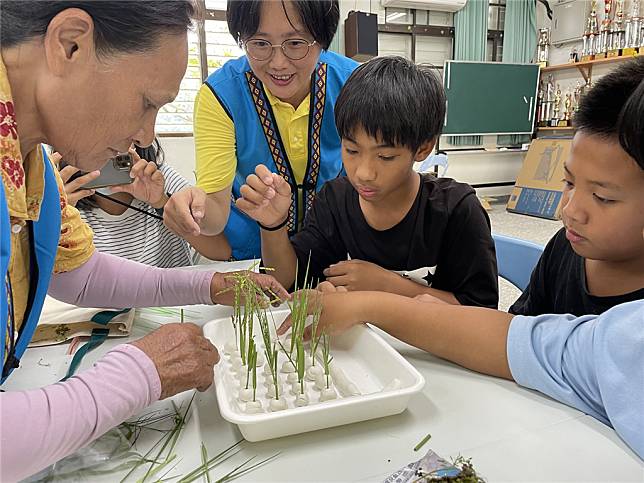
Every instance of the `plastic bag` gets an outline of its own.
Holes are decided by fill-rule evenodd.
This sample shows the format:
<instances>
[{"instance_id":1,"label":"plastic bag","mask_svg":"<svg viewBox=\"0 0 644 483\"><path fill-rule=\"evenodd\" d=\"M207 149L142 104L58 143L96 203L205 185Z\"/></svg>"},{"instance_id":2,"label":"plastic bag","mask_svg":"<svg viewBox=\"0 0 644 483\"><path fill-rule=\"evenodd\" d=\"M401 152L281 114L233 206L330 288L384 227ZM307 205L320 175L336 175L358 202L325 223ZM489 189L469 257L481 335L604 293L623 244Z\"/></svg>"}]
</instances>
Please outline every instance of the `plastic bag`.
<instances>
[{"instance_id":1,"label":"plastic bag","mask_svg":"<svg viewBox=\"0 0 644 483\"><path fill-rule=\"evenodd\" d=\"M126 428L120 426L112 429L85 447L55 463L23 481L28 483L37 482L87 481L94 480L100 475L108 475L116 472L121 473L134 465L141 459L141 455L132 449L131 433L127 432Z\"/></svg>"}]
</instances>

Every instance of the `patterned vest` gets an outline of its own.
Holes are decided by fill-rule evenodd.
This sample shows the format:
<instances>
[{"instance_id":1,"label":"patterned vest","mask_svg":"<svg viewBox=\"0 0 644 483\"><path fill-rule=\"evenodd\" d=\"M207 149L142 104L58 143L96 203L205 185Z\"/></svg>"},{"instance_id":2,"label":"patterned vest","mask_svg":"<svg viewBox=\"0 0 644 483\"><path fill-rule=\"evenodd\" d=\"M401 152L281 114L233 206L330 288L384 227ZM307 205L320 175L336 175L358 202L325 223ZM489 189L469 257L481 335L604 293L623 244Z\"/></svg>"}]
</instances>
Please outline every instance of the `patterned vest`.
<instances>
[{"instance_id":1,"label":"patterned vest","mask_svg":"<svg viewBox=\"0 0 644 483\"><path fill-rule=\"evenodd\" d=\"M20 359L30 342L38 322L55 262L61 227L61 217L60 196L53 168L45 152L44 156L45 170L45 186L39 218L37 222L28 222L24 229L30 229L31 252L30 289L27 310L13 354L8 355L6 371L4 367L6 333L10 324L10 314L12 310L7 290L3 289L0 295L0 371L0 385L14 368L12 362ZM7 280L11 246L11 227L4 189L0 189L0 272L3 280Z\"/></svg>"},{"instance_id":2,"label":"patterned vest","mask_svg":"<svg viewBox=\"0 0 644 483\"><path fill-rule=\"evenodd\" d=\"M308 146L308 162L302 186L297 184L267 96L261 81L254 75L245 56L228 62L205 81L235 125L237 168L232 189L233 200L240 196L240 188L258 164L265 164L271 171L279 173L291 186L292 196L288 222L289 235L294 234L298 229L298 219L303 219L311 205L316 193L325 182L338 176L342 171L340 140L335 126L334 113L334 104L344 83L358 64L352 60L331 52L323 52L312 76L310 102ZM256 222L238 210L233 202L225 233L232 248L233 259L261 258L259 227ZM301 189L304 206L300 206L298 193Z\"/></svg>"}]
</instances>

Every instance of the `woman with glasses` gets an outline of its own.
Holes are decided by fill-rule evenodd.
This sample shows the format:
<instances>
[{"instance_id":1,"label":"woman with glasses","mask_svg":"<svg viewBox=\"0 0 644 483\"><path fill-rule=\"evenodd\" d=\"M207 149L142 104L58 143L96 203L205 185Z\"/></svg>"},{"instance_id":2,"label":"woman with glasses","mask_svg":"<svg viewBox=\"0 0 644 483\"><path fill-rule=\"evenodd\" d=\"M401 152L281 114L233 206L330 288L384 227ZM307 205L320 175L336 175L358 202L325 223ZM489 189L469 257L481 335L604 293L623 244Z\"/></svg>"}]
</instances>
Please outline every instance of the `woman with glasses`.
<instances>
[{"instance_id":1,"label":"woman with glasses","mask_svg":"<svg viewBox=\"0 0 644 483\"><path fill-rule=\"evenodd\" d=\"M310 207L316 192L328 180L336 177L342 170L339 139L334 122L334 106L337 95L357 63L327 50L336 31L339 19L338 0L305 1L301 0L263 1L228 1L227 16L229 31L247 55L230 61L207 78L195 102L196 175L198 188L187 188L175 194L166 205L164 217L167 226L180 235L215 234L223 230L236 260L261 257L259 225L237 209L231 200L240 197L240 188L258 164L264 164L287 180L293 194L287 223L290 235L296 232Z\"/></svg>"}]
</instances>

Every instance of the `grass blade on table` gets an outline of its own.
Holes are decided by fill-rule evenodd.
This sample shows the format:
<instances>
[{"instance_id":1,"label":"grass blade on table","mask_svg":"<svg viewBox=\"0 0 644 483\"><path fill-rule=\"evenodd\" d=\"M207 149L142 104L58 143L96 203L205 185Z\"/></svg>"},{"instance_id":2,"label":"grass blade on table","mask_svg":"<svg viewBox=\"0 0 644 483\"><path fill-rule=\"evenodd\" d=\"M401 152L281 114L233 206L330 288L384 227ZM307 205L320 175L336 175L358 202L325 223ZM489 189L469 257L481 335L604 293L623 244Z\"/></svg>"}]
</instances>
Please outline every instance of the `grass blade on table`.
<instances>
[{"instance_id":1,"label":"grass blade on table","mask_svg":"<svg viewBox=\"0 0 644 483\"><path fill-rule=\"evenodd\" d=\"M149 463L150 465L144 476L138 481L145 482L152 474L158 471L154 469L160 465L164 468L170 460L173 459L173 451L177 441L184 427L196 393L193 394L187 405L185 412L181 415L181 408L177 407L173 400L172 403L174 410L175 426L161 437L122 479L121 482L124 482L140 467ZM162 446L154 458L149 458L158 446Z\"/></svg>"},{"instance_id":2,"label":"grass blade on table","mask_svg":"<svg viewBox=\"0 0 644 483\"><path fill-rule=\"evenodd\" d=\"M190 483L203 476L207 470L209 471L239 453L242 450L232 451L239 446L244 440L240 440L222 451L218 454L211 458L204 464L201 465L197 468L181 478L178 483Z\"/></svg>"},{"instance_id":3,"label":"grass blade on table","mask_svg":"<svg viewBox=\"0 0 644 483\"><path fill-rule=\"evenodd\" d=\"M207 483L211 483L208 466L207 464L208 460L208 455L207 450L203 442L201 444L201 448L202 464L204 469L206 480Z\"/></svg>"}]
</instances>

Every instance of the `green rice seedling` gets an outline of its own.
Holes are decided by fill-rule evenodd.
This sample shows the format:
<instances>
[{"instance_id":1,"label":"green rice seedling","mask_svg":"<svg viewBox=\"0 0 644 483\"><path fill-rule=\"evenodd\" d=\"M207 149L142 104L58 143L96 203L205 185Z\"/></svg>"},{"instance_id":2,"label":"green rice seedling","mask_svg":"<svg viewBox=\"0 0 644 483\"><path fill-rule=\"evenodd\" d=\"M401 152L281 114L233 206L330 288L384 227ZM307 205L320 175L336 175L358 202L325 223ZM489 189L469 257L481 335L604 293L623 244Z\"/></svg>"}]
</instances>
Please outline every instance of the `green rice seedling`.
<instances>
[{"instance_id":1,"label":"green rice seedling","mask_svg":"<svg viewBox=\"0 0 644 483\"><path fill-rule=\"evenodd\" d=\"M329 333L325 330L321 335L322 343L322 353L324 369L324 372L326 380L326 388L329 389L330 385L329 379L330 371L330 364L334 358L330 354L330 337Z\"/></svg>"},{"instance_id":2,"label":"green rice seedling","mask_svg":"<svg viewBox=\"0 0 644 483\"><path fill-rule=\"evenodd\" d=\"M305 366L305 352L303 342L301 339L297 341L296 352L296 368L298 376L298 381L300 385L300 390L301 394L304 394L304 375L306 367Z\"/></svg>"}]
</instances>

